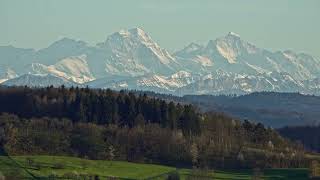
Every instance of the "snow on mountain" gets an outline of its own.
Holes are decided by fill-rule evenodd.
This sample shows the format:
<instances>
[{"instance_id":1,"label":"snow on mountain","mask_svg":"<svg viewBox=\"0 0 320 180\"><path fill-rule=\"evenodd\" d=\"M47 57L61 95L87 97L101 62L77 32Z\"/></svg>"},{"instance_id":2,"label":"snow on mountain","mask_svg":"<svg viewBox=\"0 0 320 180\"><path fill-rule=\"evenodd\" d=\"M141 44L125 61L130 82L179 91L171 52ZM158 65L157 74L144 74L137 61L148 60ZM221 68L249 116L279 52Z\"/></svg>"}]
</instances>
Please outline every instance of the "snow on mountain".
<instances>
[{"instance_id":1,"label":"snow on mountain","mask_svg":"<svg viewBox=\"0 0 320 180\"><path fill-rule=\"evenodd\" d=\"M60 60L69 57L74 56L78 56L82 54L86 54L89 48L84 41L78 41L66 38L57 41L52 44L48 47L43 49L38 50L32 49L17 48L10 46L0 46L0 64L9 67L19 75L25 74L25 67L33 63L37 63L45 65L51 65L56 63Z\"/></svg>"},{"instance_id":2,"label":"snow on mountain","mask_svg":"<svg viewBox=\"0 0 320 180\"><path fill-rule=\"evenodd\" d=\"M178 71L178 72L171 75L172 76L167 77L167 81L168 80L172 82L174 82L179 85L178 86L177 88L179 88L195 82L201 79L201 75L199 74L193 73L193 74L189 72L185 71Z\"/></svg>"},{"instance_id":3,"label":"snow on mountain","mask_svg":"<svg viewBox=\"0 0 320 180\"><path fill-rule=\"evenodd\" d=\"M0 85L11 86L20 86L39 87L44 87L51 86L58 87L64 85L68 87L75 86L80 86L80 85L63 78L48 74L49 75L42 75L44 74L39 75L33 74L27 74L11 79L4 82Z\"/></svg>"},{"instance_id":4,"label":"snow on mountain","mask_svg":"<svg viewBox=\"0 0 320 180\"><path fill-rule=\"evenodd\" d=\"M190 44L181 50L174 53L175 56L178 57L187 58L194 57L200 54L204 47L201 45L194 43L190 43Z\"/></svg>"},{"instance_id":5,"label":"snow on mountain","mask_svg":"<svg viewBox=\"0 0 320 180\"><path fill-rule=\"evenodd\" d=\"M188 94L213 94L234 93L239 94L257 91L269 91L300 92L308 94L320 94L320 69L320 60L304 53L297 53L289 50L272 52L258 47L242 39L241 35L231 32L214 40L209 40L207 44L203 45L192 43L171 55L167 50L162 48L145 32L140 27L127 30L121 30L108 36L105 41L94 46L89 46L86 42L64 38L43 49L38 50L17 48L10 46L0 46L0 81L16 82L22 84L16 77L25 75L40 74L43 80L46 75L57 78L61 78L67 82L71 81L84 84L94 88L133 89L148 90L179 95ZM30 85L36 85L36 81L31 81L39 76L30 78ZM28 75L22 80L28 82Z\"/></svg>"},{"instance_id":6,"label":"snow on mountain","mask_svg":"<svg viewBox=\"0 0 320 180\"><path fill-rule=\"evenodd\" d=\"M237 56L241 53L241 50L234 48L233 44L234 45L238 46L239 41L237 41L239 37L237 35L235 39L235 42L233 38L228 38L234 36L230 34L230 35L228 34L227 38L223 39L218 39L216 42L216 47L219 53L231 64L236 63Z\"/></svg>"},{"instance_id":7,"label":"snow on mountain","mask_svg":"<svg viewBox=\"0 0 320 180\"><path fill-rule=\"evenodd\" d=\"M293 79L290 75L286 74L263 74L255 75L239 74L227 72L220 70L212 73L201 80L183 87L177 89L175 93L179 95L192 94L213 94L217 95L224 94L244 94L259 91L257 92L265 91L288 92L298 92L296 91L304 92L305 90L304 86L300 82Z\"/></svg>"},{"instance_id":8,"label":"snow on mountain","mask_svg":"<svg viewBox=\"0 0 320 180\"><path fill-rule=\"evenodd\" d=\"M0 65L0 83L4 82L10 79L17 77L17 74L10 68L3 65Z\"/></svg>"},{"instance_id":9,"label":"snow on mountain","mask_svg":"<svg viewBox=\"0 0 320 180\"><path fill-rule=\"evenodd\" d=\"M149 75L137 76L139 77L124 78L120 78L117 80L111 80L108 78L99 79L88 83L86 84L90 87L97 88L101 88L105 89L108 88L116 90L126 89L135 90L157 91L156 92L168 93L173 91L180 85L175 82L170 81L164 76L157 75L153 74L147 74Z\"/></svg>"},{"instance_id":10,"label":"snow on mountain","mask_svg":"<svg viewBox=\"0 0 320 180\"><path fill-rule=\"evenodd\" d=\"M226 36L218 38L215 40L210 40L204 48L199 45L191 44L182 50L175 53L176 57L180 63L182 61L186 69L194 70L195 65L202 73L209 73L218 69L222 69L228 72L237 73L246 73L252 75L275 72L279 73L283 72L288 73L294 78L298 80L304 80L319 77L320 60L308 55L302 53L298 54L291 51L277 52L272 52L259 48L252 44L241 39L241 37L235 33L230 32ZM205 66L209 64L194 63L199 57L204 57L208 60L205 62L210 62L210 66Z\"/></svg>"},{"instance_id":11,"label":"snow on mountain","mask_svg":"<svg viewBox=\"0 0 320 180\"><path fill-rule=\"evenodd\" d=\"M86 55L81 55L83 56L73 57L69 57L61 60L56 63L57 64L47 66L39 63L33 63L26 68L26 73L31 74L51 74L57 76L79 83L83 83L94 80L95 79L90 71L88 64L86 60Z\"/></svg>"},{"instance_id":12,"label":"snow on mountain","mask_svg":"<svg viewBox=\"0 0 320 180\"><path fill-rule=\"evenodd\" d=\"M320 78L314 78L316 79L307 80L303 81L303 83L306 88L307 90L308 88L308 94L320 95Z\"/></svg>"},{"instance_id":13,"label":"snow on mountain","mask_svg":"<svg viewBox=\"0 0 320 180\"><path fill-rule=\"evenodd\" d=\"M137 80L137 83L138 87L143 87L147 89L150 88L155 88L164 89L170 91L172 91L182 85L175 81L172 81L164 76L154 75L151 76L143 77Z\"/></svg>"},{"instance_id":14,"label":"snow on mountain","mask_svg":"<svg viewBox=\"0 0 320 180\"><path fill-rule=\"evenodd\" d=\"M20 71L23 71L25 65L32 63L35 59L35 56L36 52L34 49L30 49L18 48L11 46L0 46L0 66L1 66L12 69L14 71L15 71L18 75Z\"/></svg>"},{"instance_id":15,"label":"snow on mountain","mask_svg":"<svg viewBox=\"0 0 320 180\"><path fill-rule=\"evenodd\" d=\"M157 43L153 41L149 35L139 28L134 28L127 30L122 30L111 35L107 39L104 43L98 44L98 48L99 47L110 54L106 58L106 72L110 74L124 75L137 76L152 73L165 74L169 74L175 72L179 65L167 50L161 48Z\"/></svg>"},{"instance_id":16,"label":"snow on mountain","mask_svg":"<svg viewBox=\"0 0 320 180\"><path fill-rule=\"evenodd\" d=\"M66 73L64 77L78 83L82 83L94 80L95 79L92 74L86 60L86 56L84 55L81 56L77 57L71 57L63 59L57 63L53 66L57 71Z\"/></svg>"},{"instance_id":17,"label":"snow on mountain","mask_svg":"<svg viewBox=\"0 0 320 180\"><path fill-rule=\"evenodd\" d=\"M192 77L192 74L190 72L184 71L180 71L176 73L171 75L171 78L174 79L188 78Z\"/></svg>"},{"instance_id":18,"label":"snow on mountain","mask_svg":"<svg viewBox=\"0 0 320 180\"><path fill-rule=\"evenodd\" d=\"M68 38L63 38L55 42L48 47L40 50L36 52L35 62L47 65L51 65L56 63L60 60L66 58L75 56L79 56L85 54L89 51L89 47L86 42L82 41L80 41Z\"/></svg>"},{"instance_id":19,"label":"snow on mountain","mask_svg":"<svg viewBox=\"0 0 320 180\"><path fill-rule=\"evenodd\" d=\"M181 87L185 86L191 83L195 82L200 79L200 75L194 75L188 72L184 71L180 71L168 76L159 75L155 74L149 74L141 76L128 78L122 77L117 77L111 80L110 78L98 79L94 81L87 83L88 87L101 88L109 88L118 90L123 89L144 90L160 92L165 93L173 93L177 89Z\"/></svg>"}]
</instances>

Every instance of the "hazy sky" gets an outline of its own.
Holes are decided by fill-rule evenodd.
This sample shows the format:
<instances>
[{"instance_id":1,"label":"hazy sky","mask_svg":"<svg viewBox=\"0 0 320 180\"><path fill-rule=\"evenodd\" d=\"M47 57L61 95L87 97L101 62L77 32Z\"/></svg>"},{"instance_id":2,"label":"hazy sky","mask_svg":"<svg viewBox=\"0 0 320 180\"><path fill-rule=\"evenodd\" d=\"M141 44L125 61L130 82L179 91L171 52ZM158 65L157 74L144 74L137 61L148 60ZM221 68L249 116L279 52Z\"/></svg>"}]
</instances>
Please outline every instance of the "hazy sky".
<instances>
[{"instance_id":1,"label":"hazy sky","mask_svg":"<svg viewBox=\"0 0 320 180\"><path fill-rule=\"evenodd\" d=\"M320 0L0 0L0 45L12 45L20 47L42 48L63 37L68 37L86 41L91 44L104 41L108 35L123 28L141 27L156 41L163 47L172 51L182 48L190 42L207 43L208 40L223 36L230 31L240 34L242 38L259 46L269 49L291 49L300 52L307 52L320 58Z\"/></svg>"}]
</instances>

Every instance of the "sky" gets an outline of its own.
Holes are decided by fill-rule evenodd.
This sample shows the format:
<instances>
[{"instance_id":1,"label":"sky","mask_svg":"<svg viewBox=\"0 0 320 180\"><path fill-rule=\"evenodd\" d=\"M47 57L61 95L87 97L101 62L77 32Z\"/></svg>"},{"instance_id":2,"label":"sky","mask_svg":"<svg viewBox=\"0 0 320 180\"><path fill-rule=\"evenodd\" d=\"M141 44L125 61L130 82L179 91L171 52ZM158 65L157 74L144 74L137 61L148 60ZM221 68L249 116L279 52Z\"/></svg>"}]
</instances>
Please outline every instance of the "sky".
<instances>
[{"instance_id":1,"label":"sky","mask_svg":"<svg viewBox=\"0 0 320 180\"><path fill-rule=\"evenodd\" d=\"M320 0L0 0L0 45L12 45L18 47L41 49L48 46L52 43L64 37L85 41L92 45L105 40L107 36L121 29L129 29L135 27L139 27L143 29L162 47L172 51L178 50L192 42L206 44L208 40L223 36L231 31L239 34L241 38L263 48L271 50L291 50L308 53L315 56L320 57Z\"/></svg>"}]
</instances>

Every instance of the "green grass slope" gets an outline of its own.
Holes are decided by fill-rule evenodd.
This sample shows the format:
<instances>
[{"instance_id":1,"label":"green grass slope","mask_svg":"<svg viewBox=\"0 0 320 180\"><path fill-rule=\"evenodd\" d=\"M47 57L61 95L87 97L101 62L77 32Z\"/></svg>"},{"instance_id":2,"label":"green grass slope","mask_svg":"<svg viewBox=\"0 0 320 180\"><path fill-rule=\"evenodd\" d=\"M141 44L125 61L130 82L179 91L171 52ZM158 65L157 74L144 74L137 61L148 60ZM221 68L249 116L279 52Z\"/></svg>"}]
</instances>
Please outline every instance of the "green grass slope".
<instances>
[{"instance_id":1,"label":"green grass slope","mask_svg":"<svg viewBox=\"0 0 320 180\"><path fill-rule=\"evenodd\" d=\"M95 160L89 160L71 157L55 156L14 156L10 157L6 156L0 156L0 172L9 179L44 179L50 177L67 177L71 177L75 175L80 176L92 176L90 177L98 176L102 179L106 179L108 177L117 177L123 179L165 179L167 173L175 171L176 169L172 167L157 165L132 163L128 162ZM247 180L252 179L253 172L249 170L239 171L209 171L205 173L201 172L196 172L189 169L180 169L179 172L181 179L186 179L191 176L203 176L203 178L224 180L228 179L237 180ZM307 169L266 169L262 174L263 179L287 179L298 180L308 179L308 173Z\"/></svg>"},{"instance_id":2,"label":"green grass slope","mask_svg":"<svg viewBox=\"0 0 320 180\"><path fill-rule=\"evenodd\" d=\"M100 177L116 177L134 179L142 178L142 179L155 176L169 172L175 170L174 168L159 165L141 164L115 161L89 160L71 157L51 156L14 156L10 158L5 156L0 156L0 171L5 175L15 175L19 174L20 176L25 178L42 177L56 176L61 177L71 173L81 175L89 175L93 176L96 175ZM26 162L30 158L33 162L33 166Z\"/></svg>"},{"instance_id":3,"label":"green grass slope","mask_svg":"<svg viewBox=\"0 0 320 180\"><path fill-rule=\"evenodd\" d=\"M193 173L191 170L185 169L179 171L179 175L180 174L182 179L187 179L187 177L193 174L198 175L201 177L206 178L208 179L213 177L216 180L252 180L255 173L251 170L226 170L220 171L222 170L217 170L210 172L209 172L204 175L200 173ZM301 180L308 179L308 173L307 169L267 169L262 172L258 173L260 174L260 178L267 180L286 180L284 179L293 180Z\"/></svg>"}]
</instances>

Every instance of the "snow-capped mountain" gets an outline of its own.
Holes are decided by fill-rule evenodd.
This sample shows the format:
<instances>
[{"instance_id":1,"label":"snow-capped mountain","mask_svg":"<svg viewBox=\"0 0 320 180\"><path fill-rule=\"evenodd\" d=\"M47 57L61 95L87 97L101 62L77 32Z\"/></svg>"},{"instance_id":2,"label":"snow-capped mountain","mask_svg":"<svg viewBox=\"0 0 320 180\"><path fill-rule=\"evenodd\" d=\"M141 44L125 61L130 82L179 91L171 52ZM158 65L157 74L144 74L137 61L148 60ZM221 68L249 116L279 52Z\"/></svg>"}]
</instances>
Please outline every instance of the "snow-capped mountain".
<instances>
[{"instance_id":1,"label":"snow-capped mountain","mask_svg":"<svg viewBox=\"0 0 320 180\"><path fill-rule=\"evenodd\" d=\"M34 74L26 74L16 78L8 80L2 83L2 85L9 86L20 86L39 87L46 87L51 86L58 87L63 85L68 87L75 86L82 86L80 85L63 78L48 74L49 75L38 74L40 75Z\"/></svg>"},{"instance_id":2,"label":"snow-capped mountain","mask_svg":"<svg viewBox=\"0 0 320 180\"><path fill-rule=\"evenodd\" d=\"M35 53L35 60L32 61L35 62L47 65L51 65L56 63L62 59L64 59L70 57L75 57L80 56L84 54L87 54L90 48L87 44L87 43L82 41L70 39L68 38L63 38L55 42L48 47L43 49L41 49Z\"/></svg>"},{"instance_id":3,"label":"snow-capped mountain","mask_svg":"<svg viewBox=\"0 0 320 180\"><path fill-rule=\"evenodd\" d=\"M66 58L59 61L56 64L47 66L39 63L33 63L27 66L26 69L26 73L29 74L50 74L70 80L74 82L81 83L83 83L91 81L95 79L92 74L86 60L86 56L84 54L83 56L73 57Z\"/></svg>"},{"instance_id":4,"label":"snow-capped mountain","mask_svg":"<svg viewBox=\"0 0 320 180\"><path fill-rule=\"evenodd\" d=\"M208 74L206 78L177 89L175 93L179 95L192 94L212 94L216 95L225 94L245 94L255 92L267 91L278 92L307 92L307 90L302 83L293 79L289 74L282 73L262 74L256 75L240 74L227 72L220 70L216 70L218 71Z\"/></svg>"},{"instance_id":5,"label":"snow-capped mountain","mask_svg":"<svg viewBox=\"0 0 320 180\"><path fill-rule=\"evenodd\" d=\"M149 35L139 28L135 28L128 30L122 30L113 34L108 37L106 41L97 45L100 49L104 51L107 56L105 58L105 70L108 74L119 75L134 76L138 76L151 73L160 74L169 74L175 72L179 65L167 50L161 48L157 43L153 41Z\"/></svg>"},{"instance_id":6,"label":"snow-capped mountain","mask_svg":"<svg viewBox=\"0 0 320 180\"><path fill-rule=\"evenodd\" d=\"M283 72L288 73L294 78L298 80L304 80L319 77L320 60L305 54L304 53L298 54L291 51L277 52L272 52L259 48L252 44L242 40L240 36L231 32L225 36L214 40L210 40L206 46L203 46L191 44L182 50L175 53L177 60L186 64L185 68L193 70L195 65L189 62L196 61L200 57L205 58L207 63L203 65L199 62L197 68L206 73L210 73L213 70L222 69L228 72L252 74L253 75L261 73L268 73L275 72L279 73ZM208 66L208 64L213 64L213 66Z\"/></svg>"},{"instance_id":7,"label":"snow-capped mountain","mask_svg":"<svg viewBox=\"0 0 320 180\"><path fill-rule=\"evenodd\" d=\"M185 71L180 71L169 76L149 74L132 78L118 77L111 80L108 78L99 79L86 84L90 87L97 88L109 88L117 90L126 89L137 90L141 90L154 91L164 93L174 93L177 88L183 87L189 84L197 81L200 77Z\"/></svg>"},{"instance_id":8,"label":"snow-capped mountain","mask_svg":"<svg viewBox=\"0 0 320 180\"><path fill-rule=\"evenodd\" d=\"M1 83L9 79L11 79L17 77L17 74L10 68L5 66L1 66L0 64L0 83Z\"/></svg>"},{"instance_id":9,"label":"snow-capped mountain","mask_svg":"<svg viewBox=\"0 0 320 180\"><path fill-rule=\"evenodd\" d=\"M289 50L272 52L258 47L251 43L244 40L235 33L231 32L214 40L210 40L204 45L193 43L174 53L170 54L166 49L162 48L145 32L140 27L127 30L121 30L108 36L106 40L94 46L89 46L86 42L64 38L43 49L38 50L17 48L10 46L0 46L0 81L7 81L10 85L14 83L36 85L36 81L28 80L50 75L54 77L46 80L58 78L62 81L80 83L95 88L129 89L148 90L179 95L190 94L228 94L232 93L241 94L259 91L297 92L320 95L320 60L305 53L297 53ZM33 74L42 75L33 78ZM30 78L23 74L29 74ZM11 83L8 79L12 79Z\"/></svg>"},{"instance_id":10,"label":"snow-capped mountain","mask_svg":"<svg viewBox=\"0 0 320 180\"><path fill-rule=\"evenodd\" d=\"M314 78L316 79L307 80L303 82L304 85L309 92L309 94L313 94L318 95L320 94L320 78Z\"/></svg>"}]
</instances>

